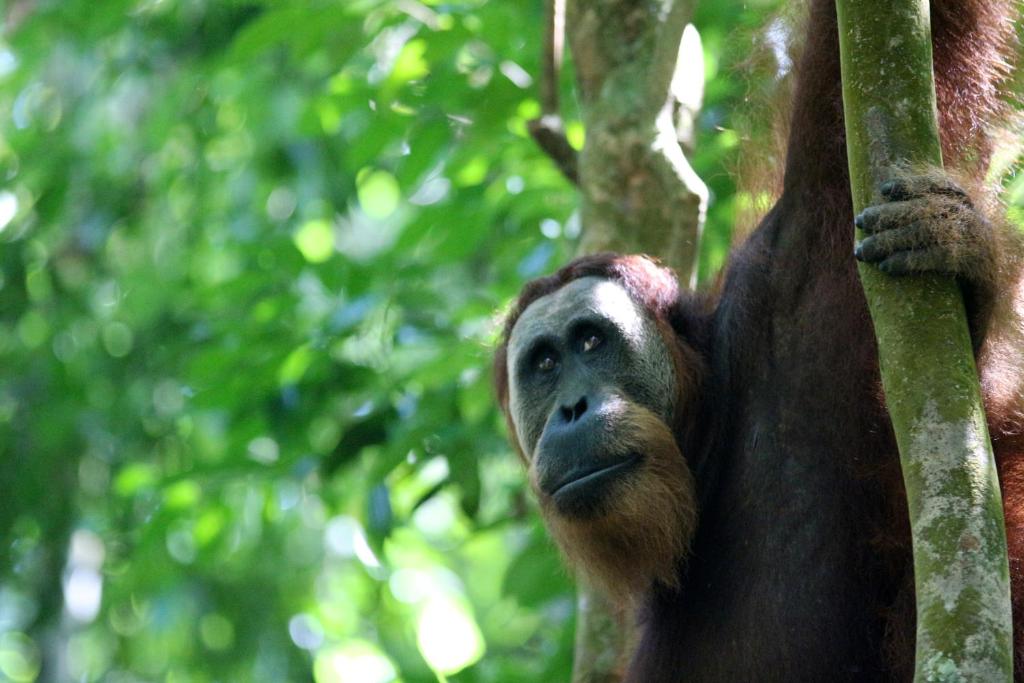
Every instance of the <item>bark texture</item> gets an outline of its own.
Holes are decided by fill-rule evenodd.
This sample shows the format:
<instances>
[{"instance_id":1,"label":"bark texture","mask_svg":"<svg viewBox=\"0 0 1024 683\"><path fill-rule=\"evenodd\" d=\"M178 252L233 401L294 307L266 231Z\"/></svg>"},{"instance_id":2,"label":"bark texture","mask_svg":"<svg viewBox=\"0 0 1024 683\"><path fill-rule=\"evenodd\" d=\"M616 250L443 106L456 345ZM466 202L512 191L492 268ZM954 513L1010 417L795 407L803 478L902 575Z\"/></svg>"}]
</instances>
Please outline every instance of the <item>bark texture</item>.
<instances>
[{"instance_id":1,"label":"bark texture","mask_svg":"<svg viewBox=\"0 0 1024 683\"><path fill-rule=\"evenodd\" d=\"M676 270L682 284L696 284L697 250L709 192L686 159L681 142L692 143L692 123L702 95L703 63L699 38L693 27L687 28L693 5L692 0L631 2L624 0L568 0L566 28L576 67L577 85L586 131L586 143L578 161L583 231L581 254L607 250L654 255Z\"/></svg>"},{"instance_id":2,"label":"bark texture","mask_svg":"<svg viewBox=\"0 0 1024 683\"><path fill-rule=\"evenodd\" d=\"M899 448L912 526L917 613L916 681L1012 680L1012 633L1007 556L999 488L961 293L952 278L929 275L890 279L871 266L859 266L877 337L883 385ZM901 168L942 165L942 153L937 129L928 0L837 0L849 166L855 212L881 200L876 188Z\"/></svg>"}]
</instances>

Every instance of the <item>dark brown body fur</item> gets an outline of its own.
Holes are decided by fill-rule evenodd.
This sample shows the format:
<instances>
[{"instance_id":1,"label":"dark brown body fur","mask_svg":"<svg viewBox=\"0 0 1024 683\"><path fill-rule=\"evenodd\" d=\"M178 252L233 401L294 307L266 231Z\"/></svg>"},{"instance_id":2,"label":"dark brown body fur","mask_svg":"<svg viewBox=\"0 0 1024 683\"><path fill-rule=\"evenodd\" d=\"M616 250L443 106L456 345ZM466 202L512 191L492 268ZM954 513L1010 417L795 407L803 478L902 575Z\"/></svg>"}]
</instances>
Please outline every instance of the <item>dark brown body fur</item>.
<instances>
[{"instance_id":1,"label":"dark brown body fur","mask_svg":"<svg viewBox=\"0 0 1024 683\"><path fill-rule=\"evenodd\" d=\"M653 588L641 612L642 636L628 680L646 683L681 681L825 681L910 680L913 666L914 607L908 523L895 443L881 397L874 336L852 256L853 226L843 124L834 0L814 0L796 93L782 198L733 257L717 299L682 298L656 315L671 325L683 347L702 357L703 378L696 407L677 435L696 480L700 519L677 589ZM978 177L988 161L987 125L1000 113L998 88L1003 78L1013 4L1005 0L944 1L932 2L936 79L946 162ZM1024 457L1020 305L1024 298L1018 263L1005 254L982 275L1000 292L998 302L970 301L986 404L1003 488L1011 561L1018 678L1021 674L1024 537ZM503 361L499 355L499 393L503 392Z\"/></svg>"},{"instance_id":2,"label":"dark brown body fur","mask_svg":"<svg viewBox=\"0 0 1024 683\"><path fill-rule=\"evenodd\" d=\"M782 198L731 262L721 297L694 342L709 352L712 369L702 421L707 427L704 448L694 463L702 496L701 518L682 591L651 597L631 681L813 681L911 679L914 621L909 536L895 444L880 397L875 341L851 253L853 219L845 151L834 3L828 0L813 4L807 50L800 68ZM936 78L946 160L982 169L988 157L986 125L1000 108L996 90L1011 11L1009 2L933 2ZM1021 461L1019 346L1012 354L979 353L983 379L997 378L1003 396L988 396L987 406L1003 482L1017 607L1024 592L1021 573L1024 466ZM1001 296L1013 298L1020 289L1013 272L1005 273ZM1010 319L977 321L978 327L1015 323L1012 310L1001 312Z\"/></svg>"}]
</instances>

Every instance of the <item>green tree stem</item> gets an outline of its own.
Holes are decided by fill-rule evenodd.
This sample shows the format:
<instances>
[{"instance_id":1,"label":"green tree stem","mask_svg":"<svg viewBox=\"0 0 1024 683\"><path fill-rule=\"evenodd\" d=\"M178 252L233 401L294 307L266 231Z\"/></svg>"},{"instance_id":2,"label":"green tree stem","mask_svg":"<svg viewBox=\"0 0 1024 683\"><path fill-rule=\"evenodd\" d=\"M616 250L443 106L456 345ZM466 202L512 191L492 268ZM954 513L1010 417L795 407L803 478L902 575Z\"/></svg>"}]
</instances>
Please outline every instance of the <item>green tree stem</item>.
<instances>
[{"instance_id":1,"label":"green tree stem","mask_svg":"<svg viewBox=\"0 0 1024 683\"><path fill-rule=\"evenodd\" d=\"M917 610L916 681L1011 680L1012 676L1012 637L1006 545L999 488L962 299L954 280L936 275L891 279L870 266L859 266L878 341L882 381L899 448L912 529ZM837 0L849 166L855 212L880 200L875 188L901 169L942 165L936 116L928 1L924 0Z\"/></svg>"}]
</instances>

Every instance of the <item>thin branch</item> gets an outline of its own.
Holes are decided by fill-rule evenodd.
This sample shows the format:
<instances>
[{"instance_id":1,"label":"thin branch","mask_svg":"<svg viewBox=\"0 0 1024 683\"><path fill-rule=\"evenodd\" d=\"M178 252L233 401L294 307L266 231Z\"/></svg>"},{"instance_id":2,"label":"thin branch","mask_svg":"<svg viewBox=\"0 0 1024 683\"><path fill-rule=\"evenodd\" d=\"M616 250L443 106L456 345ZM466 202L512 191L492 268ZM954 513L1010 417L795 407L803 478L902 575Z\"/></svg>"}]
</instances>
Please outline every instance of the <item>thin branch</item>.
<instances>
[{"instance_id":1,"label":"thin branch","mask_svg":"<svg viewBox=\"0 0 1024 683\"><path fill-rule=\"evenodd\" d=\"M579 185L578 164L578 153L571 145L566 137L561 118L557 115L546 115L528 122L528 129L536 143L554 162L563 175L574 184Z\"/></svg>"},{"instance_id":2,"label":"thin branch","mask_svg":"<svg viewBox=\"0 0 1024 683\"><path fill-rule=\"evenodd\" d=\"M658 31L648 85L648 104L653 111L660 110L666 102L678 64L683 33L687 25L691 22L696 4L696 0L674 0Z\"/></svg>"},{"instance_id":3,"label":"thin branch","mask_svg":"<svg viewBox=\"0 0 1024 683\"><path fill-rule=\"evenodd\" d=\"M538 145L554 162L566 178L578 186L578 155L567 139L560 113L559 84L564 51L565 21L565 0L547 0L544 42L542 60L542 70L539 87L542 111L541 117L528 122L528 129Z\"/></svg>"},{"instance_id":4,"label":"thin branch","mask_svg":"<svg viewBox=\"0 0 1024 683\"><path fill-rule=\"evenodd\" d=\"M542 74L540 86L540 93L543 116L559 115L560 111L559 92L559 84L564 52L565 20L565 0L547 0L546 4L545 30L542 60Z\"/></svg>"}]
</instances>

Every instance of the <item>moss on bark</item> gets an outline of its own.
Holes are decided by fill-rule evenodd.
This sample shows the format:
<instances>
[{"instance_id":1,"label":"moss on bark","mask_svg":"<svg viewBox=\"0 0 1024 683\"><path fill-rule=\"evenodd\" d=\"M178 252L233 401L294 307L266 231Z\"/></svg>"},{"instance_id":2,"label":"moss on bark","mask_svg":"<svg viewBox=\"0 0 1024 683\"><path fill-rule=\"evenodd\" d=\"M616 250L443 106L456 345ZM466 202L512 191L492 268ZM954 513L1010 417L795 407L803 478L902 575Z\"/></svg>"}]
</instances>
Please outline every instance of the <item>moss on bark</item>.
<instances>
[{"instance_id":1,"label":"moss on bark","mask_svg":"<svg viewBox=\"0 0 1024 683\"><path fill-rule=\"evenodd\" d=\"M962 298L954 280L933 274L893 279L864 264L859 269L877 335L883 384L899 447L912 529L917 610L916 681L1012 680L1012 631L1005 535L997 475L991 449ZM849 165L855 212L881 200L876 188L902 168L942 164L936 117L928 1L924 0L837 0Z\"/></svg>"}]
</instances>

